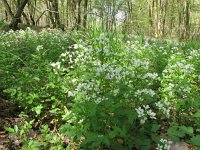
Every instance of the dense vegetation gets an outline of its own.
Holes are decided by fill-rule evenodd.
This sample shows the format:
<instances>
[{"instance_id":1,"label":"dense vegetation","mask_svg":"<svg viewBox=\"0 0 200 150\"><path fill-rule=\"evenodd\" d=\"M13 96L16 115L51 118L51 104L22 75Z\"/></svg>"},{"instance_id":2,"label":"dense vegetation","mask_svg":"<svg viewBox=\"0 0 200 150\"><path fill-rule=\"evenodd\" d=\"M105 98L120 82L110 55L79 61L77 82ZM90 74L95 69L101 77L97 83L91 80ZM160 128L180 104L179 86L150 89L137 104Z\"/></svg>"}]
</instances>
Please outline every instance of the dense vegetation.
<instances>
[{"instance_id":1,"label":"dense vegetation","mask_svg":"<svg viewBox=\"0 0 200 150\"><path fill-rule=\"evenodd\" d=\"M8 94L11 100L20 106L23 111L21 114L21 122L17 125L4 128L16 137L20 142L23 149L93 149L142 149L140 150L151 149L168 150L171 141L184 141L195 147L200 148L200 78L200 47L199 42L194 41L183 43L174 42L169 40L161 40L149 39L139 36L117 33L105 32L96 29L92 29L86 33L80 31L64 32L57 30L47 30L38 33L28 28L25 31L21 30L15 32L11 31L1 33L0 40L0 80L1 90Z\"/></svg>"},{"instance_id":2,"label":"dense vegetation","mask_svg":"<svg viewBox=\"0 0 200 150\"><path fill-rule=\"evenodd\" d=\"M71 150L81 149L86 150L146 150L150 149L167 150L186 150L182 147L178 149L172 146L182 143L189 149L200 149L200 12L200 0L194 0L0 0L0 111L0 149L7 149L1 145L3 140L8 149L40 150L60 150L64 149Z\"/></svg>"}]
</instances>

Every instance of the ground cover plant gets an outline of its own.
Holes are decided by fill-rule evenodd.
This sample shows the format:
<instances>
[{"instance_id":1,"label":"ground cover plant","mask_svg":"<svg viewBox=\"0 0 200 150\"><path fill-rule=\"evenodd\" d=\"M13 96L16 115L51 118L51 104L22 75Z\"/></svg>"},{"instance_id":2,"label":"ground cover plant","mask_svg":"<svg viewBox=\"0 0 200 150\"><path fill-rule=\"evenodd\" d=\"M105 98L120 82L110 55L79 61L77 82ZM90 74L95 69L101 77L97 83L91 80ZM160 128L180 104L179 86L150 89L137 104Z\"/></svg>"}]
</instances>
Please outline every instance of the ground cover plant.
<instances>
[{"instance_id":1,"label":"ground cover plant","mask_svg":"<svg viewBox=\"0 0 200 150\"><path fill-rule=\"evenodd\" d=\"M50 30L38 33L28 28L24 31L20 30L15 32L11 31L6 33L1 33L0 42L0 87L9 97L14 102L23 110L20 124L4 128L11 133L11 135L16 136L20 144L18 148L27 149L82 149L86 150L91 149L117 149L121 150L142 149L140 150L151 149L168 150L172 142L184 141L194 147L200 148L200 66L200 48L196 43L192 48L192 43L181 43L170 41L147 39L144 37L105 32L94 29L87 32L63 32L55 30Z\"/></svg>"}]
</instances>

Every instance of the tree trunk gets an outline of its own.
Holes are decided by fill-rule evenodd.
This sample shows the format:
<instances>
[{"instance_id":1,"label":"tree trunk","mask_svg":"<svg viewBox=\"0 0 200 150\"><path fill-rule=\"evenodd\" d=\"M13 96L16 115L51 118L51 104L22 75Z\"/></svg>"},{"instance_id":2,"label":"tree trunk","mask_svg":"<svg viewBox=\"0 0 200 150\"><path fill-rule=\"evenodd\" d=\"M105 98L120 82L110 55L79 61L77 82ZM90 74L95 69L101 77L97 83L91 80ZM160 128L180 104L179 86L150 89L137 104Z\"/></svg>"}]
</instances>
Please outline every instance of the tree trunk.
<instances>
[{"instance_id":1,"label":"tree trunk","mask_svg":"<svg viewBox=\"0 0 200 150\"><path fill-rule=\"evenodd\" d=\"M7 1L8 0L2 0L2 2L3 4L7 14L10 20L11 19L12 20L14 16L14 15Z\"/></svg>"},{"instance_id":2,"label":"tree trunk","mask_svg":"<svg viewBox=\"0 0 200 150\"><path fill-rule=\"evenodd\" d=\"M88 0L85 0L84 6L84 10L83 23L83 27L86 28L87 24L87 10L88 4Z\"/></svg>"},{"instance_id":3,"label":"tree trunk","mask_svg":"<svg viewBox=\"0 0 200 150\"><path fill-rule=\"evenodd\" d=\"M54 12L55 22L56 27L60 28L61 26L59 13L58 6L58 0L54 0L52 4Z\"/></svg>"},{"instance_id":4,"label":"tree trunk","mask_svg":"<svg viewBox=\"0 0 200 150\"><path fill-rule=\"evenodd\" d=\"M46 0L47 9L50 10L49 13L49 17L51 22L53 26L54 29L56 27L56 25L53 14L52 10L51 1L50 0Z\"/></svg>"},{"instance_id":5,"label":"tree trunk","mask_svg":"<svg viewBox=\"0 0 200 150\"><path fill-rule=\"evenodd\" d=\"M153 5L151 1L148 2L148 7L149 11L148 9L149 24L149 34L150 36L153 32Z\"/></svg>"},{"instance_id":6,"label":"tree trunk","mask_svg":"<svg viewBox=\"0 0 200 150\"><path fill-rule=\"evenodd\" d=\"M26 13L22 12L22 14L25 20L27 25L30 25L30 22L28 16L27 17Z\"/></svg>"},{"instance_id":7,"label":"tree trunk","mask_svg":"<svg viewBox=\"0 0 200 150\"><path fill-rule=\"evenodd\" d=\"M17 30L18 28L18 23L20 22L20 18L24 9L24 8L28 2L30 0L23 0L21 4L20 4L16 13L15 16L14 16L12 21L10 25L9 24L10 29Z\"/></svg>"},{"instance_id":8,"label":"tree trunk","mask_svg":"<svg viewBox=\"0 0 200 150\"><path fill-rule=\"evenodd\" d=\"M81 1L83 0L78 0L78 9L77 7L78 11L77 22L77 29L78 31L81 27Z\"/></svg>"},{"instance_id":9,"label":"tree trunk","mask_svg":"<svg viewBox=\"0 0 200 150\"><path fill-rule=\"evenodd\" d=\"M189 36L190 28L190 9L189 11L190 7L190 1L189 0L185 0L185 8L184 23L184 28L185 34L184 32L184 37L186 40Z\"/></svg>"},{"instance_id":10,"label":"tree trunk","mask_svg":"<svg viewBox=\"0 0 200 150\"><path fill-rule=\"evenodd\" d=\"M36 0L33 2L33 5L30 1L28 4L28 7L29 15L31 22L32 25L36 25L35 18L36 9L34 8L36 8L36 4L37 4Z\"/></svg>"}]
</instances>

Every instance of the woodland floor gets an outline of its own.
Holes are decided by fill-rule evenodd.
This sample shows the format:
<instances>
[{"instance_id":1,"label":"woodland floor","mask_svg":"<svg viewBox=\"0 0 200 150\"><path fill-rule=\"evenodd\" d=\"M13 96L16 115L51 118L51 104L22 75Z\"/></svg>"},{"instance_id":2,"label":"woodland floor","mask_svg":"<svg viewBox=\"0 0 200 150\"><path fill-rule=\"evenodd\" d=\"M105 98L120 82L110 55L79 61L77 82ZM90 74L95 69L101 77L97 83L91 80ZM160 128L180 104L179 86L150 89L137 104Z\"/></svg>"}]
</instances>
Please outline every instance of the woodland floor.
<instances>
[{"instance_id":1,"label":"woodland floor","mask_svg":"<svg viewBox=\"0 0 200 150\"><path fill-rule=\"evenodd\" d=\"M1 92L0 93L0 150L15 150L19 149L19 145L17 145L16 140L12 138L11 137L8 133L4 128L5 126L8 127L12 127L16 124L18 124L20 120L19 121L18 115L20 112L19 108L14 104L12 102L8 101L7 97Z\"/></svg>"},{"instance_id":2,"label":"woodland floor","mask_svg":"<svg viewBox=\"0 0 200 150\"><path fill-rule=\"evenodd\" d=\"M18 116L20 112L20 110L14 103L10 102L6 96L1 92L0 93L0 150L17 150L21 149L21 142L19 142L17 137L15 136L9 135L7 131L5 131L4 127L12 127L17 124L20 124L20 119ZM185 143L175 143L171 145L171 149L169 150L193 150L192 146L190 146Z\"/></svg>"}]
</instances>

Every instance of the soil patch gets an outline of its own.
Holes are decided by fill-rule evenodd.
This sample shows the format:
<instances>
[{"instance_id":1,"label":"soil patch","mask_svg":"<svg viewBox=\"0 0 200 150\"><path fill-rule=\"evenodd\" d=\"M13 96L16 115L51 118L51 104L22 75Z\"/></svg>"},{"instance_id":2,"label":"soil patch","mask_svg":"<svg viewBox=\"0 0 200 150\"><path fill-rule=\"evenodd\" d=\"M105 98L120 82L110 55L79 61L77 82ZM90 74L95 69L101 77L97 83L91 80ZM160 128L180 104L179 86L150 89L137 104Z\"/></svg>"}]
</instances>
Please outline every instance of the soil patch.
<instances>
[{"instance_id":1,"label":"soil patch","mask_svg":"<svg viewBox=\"0 0 200 150\"><path fill-rule=\"evenodd\" d=\"M14 150L17 148L13 147L12 141L13 142L9 137L10 137L7 131L5 131L4 127L13 127L14 125L19 123L19 121L18 114L20 113L20 109L11 101L8 100L6 95L2 92L0 92L0 150Z\"/></svg>"}]
</instances>

